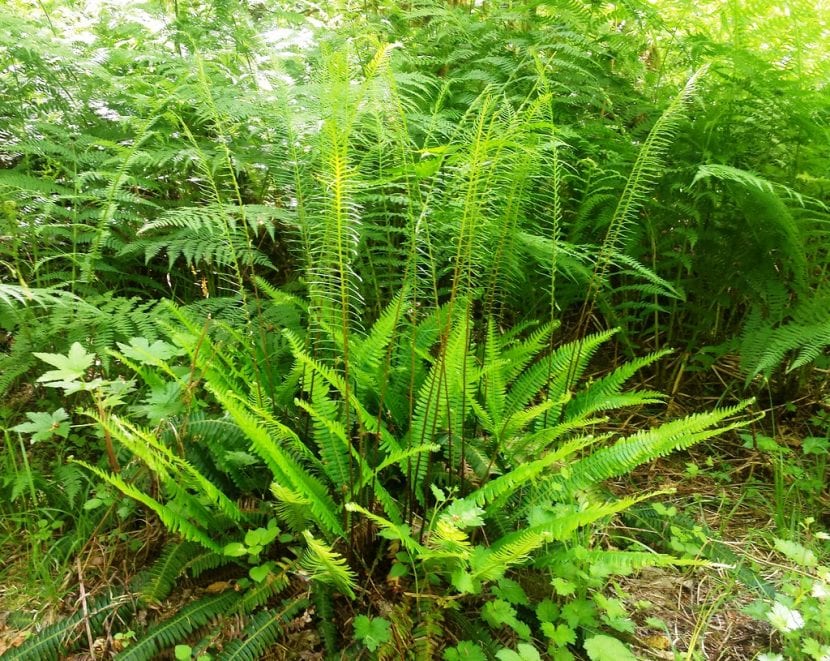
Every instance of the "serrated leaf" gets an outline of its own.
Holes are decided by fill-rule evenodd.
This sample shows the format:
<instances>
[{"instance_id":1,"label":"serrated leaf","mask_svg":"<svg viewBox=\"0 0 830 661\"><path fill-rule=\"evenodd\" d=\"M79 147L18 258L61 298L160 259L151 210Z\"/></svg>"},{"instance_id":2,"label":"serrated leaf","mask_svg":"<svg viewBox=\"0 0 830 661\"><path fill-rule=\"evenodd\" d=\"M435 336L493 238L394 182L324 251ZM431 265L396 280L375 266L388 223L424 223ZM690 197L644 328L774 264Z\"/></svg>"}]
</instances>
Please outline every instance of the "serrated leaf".
<instances>
[{"instance_id":1,"label":"serrated leaf","mask_svg":"<svg viewBox=\"0 0 830 661\"><path fill-rule=\"evenodd\" d=\"M805 623L802 615L798 610L792 609L781 603L776 601L767 615L768 621L778 630L783 633L788 633L803 628Z\"/></svg>"},{"instance_id":2,"label":"serrated leaf","mask_svg":"<svg viewBox=\"0 0 830 661\"><path fill-rule=\"evenodd\" d=\"M551 584L558 595L563 596L568 596L574 594L576 586L573 582L557 577L551 580Z\"/></svg>"},{"instance_id":3,"label":"serrated leaf","mask_svg":"<svg viewBox=\"0 0 830 661\"><path fill-rule=\"evenodd\" d=\"M559 606L549 599L545 599L538 604L536 608L536 615L541 622L547 622L549 623L554 621L558 618L560 611Z\"/></svg>"},{"instance_id":4,"label":"serrated leaf","mask_svg":"<svg viewBox=\"0 0 830 661\"><path fill-rule=\"evenodd\" d=\"M174 357L182 354L183 350L160 340L155 341L151 345L147 338L141 337L134 337L129 340L129 344L117 343L117 345L124 356L142 364L153 365L157 365Z\"/></svg>"},{"instance_id":5,"label":"serrated leaf","mask_svg":"<svg viewBox=\"0 0 830 661\"><path fill-rule=\"evenodd\" d=\"M32 435L31 440L32 443L48 440L53 436L67 437L70 429L68 421L69 417L65 409L61 408L52 413L40 412L27 412L26 415L29 419L29 422L22 423L11 428L11 430Z\"/></svg>"},{"instance_id":6,"label":"serrated leaf","mask_svg":"<svg viewBox=\"0 0 830 661\"><path fill-rule=\"evenodd\" d=\"M95 359L95 354L88 353L80 343L74 342L67 355L44 353L32 353L36 357L57 369L48 371L38 378L37 382L74 381L81 379L92 365Z\"/></svg>"},{"instance_id":7,"label":"serrated leaf","mask_svg":"<svg viewBox=\"0 0 830 661\"><path fill-rule=\"evenodd\" d=\"M793 541L776 538L774 544L776 550L792 561L803 567L814 567L818 565L818 560L815 554L810 550L798 543Z\"/></svg>"},{"instance_id":8,"label":"serrated leaf","mask_svg":"<svg viewBox=\"0 0 830 661\"><path fill-rule=\"evenodd\" d=\"M505 578L499 580L497 586L492 589L494 595L503 599L514 605L529 605L529 600L523 588L515 581Z\"/></svg>"},{"instance_id":9,"label":"serrated leaf","mask_svg":"<svg viewBox=\"0 0 830 661\"><path fill-rule=\"evenodd\" d=\"M542 661L538 651L531 645L526 643L520 643L515 651L507 649L502 649L496 653L496 657L502 661Z\"/></svg>"},{"instance_id":10,"label":"serrated leaf","mask_svg":"<svg viewBox=\"0 0 830 661\"><path fill-rule=\"evenodd\" d=\"M546 637L550 639L553 644L562 647L576 642L576 632L564 623L555 626L550 622L543 622L541 628Z\"/></svg>"},{"instance_id":11,"label":"serrated leaf","mask_svg":"<svg viewBox=\"0 0 830 661\"><path fill-rule=\"evenodd\" d=\"M369 651L374 652L382 644L389 641L391 637L390 624L385 618L370 618L364 615L359 615L354 622L355 638L363 642Z\"/></svg>"},{"instance_id":12,"label":"serrated leaf","mask_svg":"<svg viewBox=\"0 0 830 661\"><path fill-rule=\"evenodd\" d=\"M454 588L459 592L463 594L476 594L479 589L471 574L467 571L461 568L459 568L451 574L451 582Z\"/></svg>"},{"instance_id":13,"label":"serrated leaf","mask_svg":"<svg viewBox=\"0 0 830 661\"><path fill-rule=\"evenodd\" d=\"M441 516L454 526L460 529L482 526L484 522L483 518L484 510L473 503L465 500L457 500L450 505Z\"/></svg>"},{"instance_id":14,"label":"serrated leaf","mask_svg":"<svg viewBox=\"0 0 830 661\"><path fill-rule=\"evenodd\" d=\"M475 643L466 640L459 642L457 646L445 649L443 656L444 661L487 661L487 657L483 649Z\"/></svg>"}]
</instances>

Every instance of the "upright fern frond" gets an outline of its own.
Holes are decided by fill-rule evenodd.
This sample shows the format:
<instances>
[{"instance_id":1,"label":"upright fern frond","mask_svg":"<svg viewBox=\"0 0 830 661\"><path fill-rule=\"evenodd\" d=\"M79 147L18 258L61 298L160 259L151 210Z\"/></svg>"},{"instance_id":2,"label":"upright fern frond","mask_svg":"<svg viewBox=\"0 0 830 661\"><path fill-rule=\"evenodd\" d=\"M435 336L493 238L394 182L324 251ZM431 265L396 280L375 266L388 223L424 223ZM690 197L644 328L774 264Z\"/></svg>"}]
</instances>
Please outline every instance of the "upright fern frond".
<instances>
[{"instance_id":1,"label":"upright fern frond","mask_svg":"<svg viewBox=\"0 0 830 661\"><path fill-rule=\"evenodd\" d=\"M581 317L580 330L584 331L584 326L589 310L594 304L594 299L605 279L612 254L622 251L623 243L646 199L646 195L662 172L662 161L669 149L673 138L685 113L686 106L693 95L699 81L705 74L708 68L704 66L693 75L655 123L641 147L616 206L600 250Z\"/></svg>"}]
</instances>

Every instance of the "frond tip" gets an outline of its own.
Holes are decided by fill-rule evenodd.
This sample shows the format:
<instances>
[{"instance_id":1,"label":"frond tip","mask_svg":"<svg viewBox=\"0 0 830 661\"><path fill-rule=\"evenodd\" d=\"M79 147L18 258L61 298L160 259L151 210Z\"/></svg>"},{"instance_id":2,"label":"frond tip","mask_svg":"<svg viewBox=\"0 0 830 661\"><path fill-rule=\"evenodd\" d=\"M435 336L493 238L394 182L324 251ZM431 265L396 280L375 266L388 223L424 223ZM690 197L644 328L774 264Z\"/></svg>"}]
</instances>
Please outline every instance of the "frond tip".
<instances>
[{"instance_id":1,"label":"frond tip","mask_svg":"<svg viewBox=\"0 0 830 661\"><path fill-rule=\"evenodd\" d=\"M301 560L302 567L308 573L311 580L331 585L350 598L355 599L356 576L343 557L329 546L315 537L307 530L302 532L306 540L308 547Z\"/></svg>"}]
</instances>

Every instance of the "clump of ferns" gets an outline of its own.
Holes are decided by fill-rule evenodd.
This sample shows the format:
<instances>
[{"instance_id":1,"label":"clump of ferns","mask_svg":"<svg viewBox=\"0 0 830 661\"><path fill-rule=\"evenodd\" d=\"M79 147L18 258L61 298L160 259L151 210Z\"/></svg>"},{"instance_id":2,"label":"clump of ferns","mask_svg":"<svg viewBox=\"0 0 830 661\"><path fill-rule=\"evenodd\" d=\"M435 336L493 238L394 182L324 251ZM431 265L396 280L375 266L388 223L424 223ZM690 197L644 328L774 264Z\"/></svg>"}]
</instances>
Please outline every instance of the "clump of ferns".
<instances>
[{"instance_id":1,"label":"clump of ferns","mask_svg":"<svg viewBox=\"0 0 830 661\"><path fill-rule=\"evenodd\" d=\"M190 352L207 390L222 405L249 445L249 451L271 474L276 516L307 548L302 554L312 580L353 598L357 592L356 572L371 566L376 533L401 550L394 560L412 576L438 575L458 592L474 594L509 570L651 495L612 500L600 489L604 480L625 474L640 464L746 423L735 417L746 403L676 420L620 438L594 431L608 412L623 407L653 405L662 399L658 392L625 390L625 383L639 370L666 354L657 352L622 365L602 378L580 385L592 355L614 332L598 333L549 351L551 324L528 332L500 332L494 322L487 325L480 349L473 344L472 322L461 307L440 309L413 327L402 315L404 291L365 334L352 336L350 387L341 373L310 355L305 342L294 332L283 333L296 362L283 387L299 390L295 410L308 416L308 426L296 429L276 418L272 403L254 385L225 368L235 361L208 337L202 338L198 354L193 350L202 330L194 324L177 333L176 342ZM210 525L180 518L167 506L111 476L101 476L155 510L170 528L216 552L222 547ZM235 506L169 455L164 470L192 475L211 505L232 518ZM451 327L443 351L436 349L446 323ZM372 525L358 536L357 517L365 518ZM351 406L352 427L344 425L344 406ZM341 339L332 331L331 343Z\"/></svg>"}]
</instances>

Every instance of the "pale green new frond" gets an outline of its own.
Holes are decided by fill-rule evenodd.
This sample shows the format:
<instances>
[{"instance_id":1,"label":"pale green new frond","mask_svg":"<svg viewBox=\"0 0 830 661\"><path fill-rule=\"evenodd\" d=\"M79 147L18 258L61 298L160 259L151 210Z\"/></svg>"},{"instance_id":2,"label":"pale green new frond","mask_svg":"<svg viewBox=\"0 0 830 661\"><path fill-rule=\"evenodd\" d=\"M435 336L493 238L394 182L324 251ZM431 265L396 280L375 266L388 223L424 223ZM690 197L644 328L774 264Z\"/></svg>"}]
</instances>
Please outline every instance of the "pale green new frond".
<instances>
[{"instance_id":1,"label":"pale green new frond","mask_svg":"<svg viewBox=\"0 0 830 661\"><path fill-rule=\"evenodd\" d=\"M332 585L351 599L355 599L356 575L341 555L323 542L314 538L314 536L307 530L302 532L307 544L307 548L301 560L301 565L309 574L309 579Z\"/></svg>"},{"instance_id":2,"label":"pale green new frond","mask_svg":"<svg viewBox=\"0 0 830 661\"><path fill-rule=\"evenodd\" d=\"M310 509L321 528L329 534L340 536L343 532L338 509L325 486L310 474L280 447L280 439L275 439L245 405L229 393L216 390L209 384L207 385L245 434L251 443L253 449L263 460L271 470L277 481L300 493L308 500ZM286 427L285 434L293 434Z\"/></svg>"}]
</instances>

